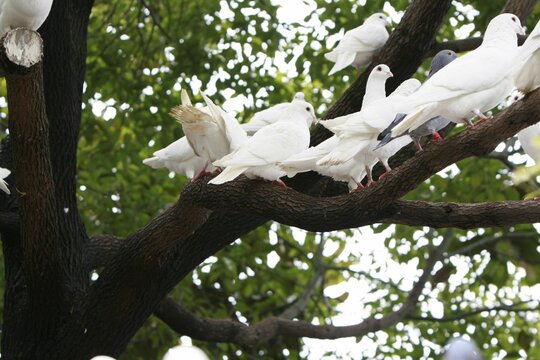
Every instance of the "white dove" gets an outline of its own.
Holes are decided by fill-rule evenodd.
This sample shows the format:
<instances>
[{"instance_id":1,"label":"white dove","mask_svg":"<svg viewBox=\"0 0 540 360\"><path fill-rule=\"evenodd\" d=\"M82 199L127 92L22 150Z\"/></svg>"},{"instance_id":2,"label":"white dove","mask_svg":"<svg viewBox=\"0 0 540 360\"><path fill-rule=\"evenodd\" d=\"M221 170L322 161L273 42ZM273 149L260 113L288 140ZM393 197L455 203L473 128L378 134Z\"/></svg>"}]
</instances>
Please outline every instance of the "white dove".
<instances>
[{"instance_id":1,"label":"white dove","mask_svg":"<svg viewBox=\"0 0 540 360\"><path fill-rule=\"evenodd\" d=\"M536 163L540 163L540 147L538 145L540 138L540 124L535 124L524 129L520 131L517 135L519 141L523 149Z\"/></svg>"},{"instance_id":2,"label":"white dove","mask_svg":"<svg viewBox=\"0 0 540 360\"><path fill-rule=\"evenodd\" d=\"M190 105L181 105L177 106L171 110L171 114L183 127L184 133L195 154L211 163L221 158L234 150L247 139L246 133L235 119L230 115L214 104L205 94L200 92L208 108L206 112Z\"/></svg>"},{"instance_id":3,"label":"white dove","mask_svg":"<svg viewBox=\"0 0 540 360\"><path fill-rule=\"evenodd\" d=\"M321 121L321 124L326 127L337 135L339 139L339 144L332 152L318 161L316 165L336 165L344 163L355 156L361 151L367 154L373 154L372 150L376 143L378 134L391 123L397 113L401 111L402 107L406 105L408 97L406 93L399 93L398 93L372 102L360 111L352 116L343 124L335 124L334 120L326 121ZM419 82L411 79L402 89L408 88L412 89L409 84L414 83L418 86Z\"/></svg>"},{"instance_id":4,"label":"white dove","mask_svg":"<svg viewBox=\"0 0 540 360\"><path fill-rule=\"evenodd\" d=\"M304 151L289 158L280 165L287 172L287 176L291 177L299 173L313 170L323 175L332 177L334 180L347 182L350 190L354 190L361 186L361 181L366 173L366 167L364 163L358 159L354 158L338 166L318 166L317 161L332 151L339 144L339 139L335 135L314 147L311 147ZM383 64L373 68L368 79L366 87L366 91L363 99L362 108L376 100L385 97L386 93L385 86L386 81L391 75L389 67ZM345 123L353 114L344 116L330 120L337 124L338 122ZM374 158L371 162L376 161Z\"/></svg>"},{"instance_id":5,"label":"white dove","mask_svg":"<svg viewBox=\"0 0 540 360\"><path fill-rule=\"evenodd\" d=\"M221 173L208 183L213 184L221 184L233 180L244 172L249 179L258 177L284 185L279 179L286 174L278 164L291 156L308 148L310 139L309 126L316 119L313 106L305 101L298 100L292 102L288 108L288 112L275 123L265 126L258 131L235 151L214 163L217 167L226 167Z\"/></svg>"},{"instance_id":6,"label":"white dove","mask_svg":"<svg viewBox=\"0 0 540 360\"><path fill-rule=\"evenodd\" d=\"M216 169L212 164L208 164L206 160L196 155L188 142L187 138L185 136L168 145L168 146L153 153L153 157L142 160L144 164L155 169L165 168L178 174L184 175L189 178L193 178L204 171L211 172L215 171Z\"/></svg>"},{"instance_id":7,"label":"white dove","mask_svg":"<svg viewBox=\"0 0 540 360\"><path fill-rule=\"evenodd\" d=\"M48 16L52 6L53 0L0 0L0 38L8 31L19 27L23 27L35 30L39 29Z\"/></svg>"},{"instance_id":8,"label":"white dove","mask_svg":"<svg viewBox=\"0 0 540 360\"><path fill-rule=\"evenodd\" d=\"M471 119L475 114L483 120L488 118L482 113L498 105L510 92L513 86L512 71L518 48L517 43L517 34L524 34L519 18L512 14L501 14L491 20L486 30L482 44L476 49L450 63L427 80L420 89L409 97L410 110L401 112L408 113L407 117L392 130L393 137L415 129L436 116L441 116L456 123L465 123L472 125Z\"/></svg>"},{"instance_id":9,"label":"white dove","mask_svg":"<svg viewBox=\"0 0 540 360\"><path fill-rule=\"evenodd\" d=\"M540 21L539 21L522 46L518 50L516 70L514 74L514 80L515 86L520 92L527 93L540 87Z\"/></svg>"},{"instance_id":10,"label":"white dove","mask_svg":"<svg viewBox=\"0 0 540 360\"><path fill-rule=\"evenodd\" d=\"M181 91L182 105L173 109L173 117L180 118L181 121L189 121L187 128L195 129L195 134L188 132L193 136L192 140L202 156L196 154L188 136L183 137L164 148L155 152L153 157L143 160L143 163L155 169L166 167L171 171L184 175L190 178L195 179L206 172L211 172L217 169L210 162L227 154L236 148L247 139L247 136L235 119L212 102L205 94L201 93L207 106L200 109L193 107L186 91ZM208 134L204 135L204 129L210 129Z\"/></svg>"},{"instance_id":11,"label":"white dove","mask_svg":"<svg viewBox=\"0 0 540 360\"><path fill-rule=\"evenodd\" d=\"M362 25L354 29L347 31L334 50L325 54L325 58L335 63L328 75L332 75L352 64L358 70L364 67L370 63L374 55L386 42L389 36L388 32L386 28L389 24L384 14L380 13L375 13L366 19Z\"/></svg>"},{"instance_id":12,"label":"white dove","mask_svg":"<svg viewBox=\"0 0 540 360\"><path fill-rule=\"evenodd\" d=\"M295 106L292 104L298 101L305 102L305 97L303 93L297 92L290 103L281 103L273 106L264 110L260 111L253 115L249 122L241 125L245 132L249 135L253 135L257 131L266 126L274 123L284 118L288 117L292 114L294 114L294 110L290 111Z\"/></svg>"},{"instance_id":13,"label":"white dove","mask_svg":"<svg viewBox=\"0 0 540 360\"><path fill-rule=\"evenodd\" d=\"M7 185L7 183L4 179L8 177L10 175L11 171L5 168L0 167L0 190L4 191L6 194L10 194L10 191Z\"/></svg>"}]
</instances>

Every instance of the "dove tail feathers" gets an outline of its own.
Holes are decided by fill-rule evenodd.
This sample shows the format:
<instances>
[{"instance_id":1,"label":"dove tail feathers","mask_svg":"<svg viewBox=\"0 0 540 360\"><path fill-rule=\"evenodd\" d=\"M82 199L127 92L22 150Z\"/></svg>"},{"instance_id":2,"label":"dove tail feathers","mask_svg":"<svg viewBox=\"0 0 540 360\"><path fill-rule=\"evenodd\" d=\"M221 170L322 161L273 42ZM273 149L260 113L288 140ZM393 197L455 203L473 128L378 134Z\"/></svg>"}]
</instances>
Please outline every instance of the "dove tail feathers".
<instances>
[{"instance_id":1,"label":"dove tail feathers","mask_svg":"<svg viewBox=\"0 0 540 360\"><path fill-rule=\"evenodd\" d=\"M7 182L5 180L1 179L0 180L0 190L4 191L5 193L9 195L10 193L10 191L7 185Z\"/></svg>"},{"instance_id":2,"label":"dove tail feathers","mask_svg":"<svg viewBox=\"0 0 540 360\"><path fill-rule=\"evenodd\" d=\"M353 63L356 56L356 53L352 52L340 52L335 55L335 60L330 60L335 62L335 63L332 69L330 70L329 75L332 75L341 70L345 68Z\"/></svg>"},{"instance_id":3,"label":"dove tail feathers","mask_svg":"<svg viewBox=\"0 0 540 360\"><path fill-rule=\"evenodd\" d=\"M153 157L145 159L141 162L146 165L154 169L158 169L164 167L164 165L161 159L157 157Z\"/></svg>"},{"instance_id":4,"label":"dove tail feathers","mask_svg":"<svg viewBox=\"0 0 540 360\"><path fill-rule=\"evenodd\" d=\"M409 114L398 124L391 130L392 137L397 137L406 133L407 132L415 129L433 117L431 113L437 107L437 103L430 103L419 108L414 112Z\"/></svg>"},{"instance_id":5,"label":"dove tail feathers","mask_svg":"<svg viewBox=\"0 0 540 360\"><path fill-rule=\"evenodd\" d=\"M178 105L171 109L170 114L175 119L180 123L184 125L185 124L194 124L202 120L204 116L208 115L193 106L185 105Z\"/></svg>"},{"instance_id":6,"label":"dove tail feathers","mask_svg":"<svg viewBox=\"0 0 540 360\"><path fill-rule=\"evenodd\" d=\"M247 167L226 167L220 174L211 180L210 179L209 184L215 184L217 185L225 183L233 180L239 176L245 171L249 168Z\"/></svg>"}]
</instances>

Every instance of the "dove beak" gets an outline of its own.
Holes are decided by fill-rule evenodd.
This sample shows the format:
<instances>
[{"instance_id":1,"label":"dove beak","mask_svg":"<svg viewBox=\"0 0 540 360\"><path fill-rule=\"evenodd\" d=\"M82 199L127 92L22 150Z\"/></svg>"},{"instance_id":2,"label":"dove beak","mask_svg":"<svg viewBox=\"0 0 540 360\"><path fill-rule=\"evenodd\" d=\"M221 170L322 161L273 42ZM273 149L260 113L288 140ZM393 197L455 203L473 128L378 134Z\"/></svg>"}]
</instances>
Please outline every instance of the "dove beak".
<instances>
[{"instance_id":1,"label":"dove beak","mask_svg":"<svg viewBox=\"0 0 540 360\"><path fill-rule=\"evenodd\" d=\"M520 27L520 31L517 33L520 35L526 35L526 33L523 27L521 25Z\"/></svg>"},{"instance_id":2,"label":"dove beak","mask_svg":"<svg viewBox=\"0 0 540 360\"><path fill-rule=\"evenodd\" d=\"M393 77L393 73L390 71L388 71L387 74L389 77Z\"/></svg>"}]
</instances>

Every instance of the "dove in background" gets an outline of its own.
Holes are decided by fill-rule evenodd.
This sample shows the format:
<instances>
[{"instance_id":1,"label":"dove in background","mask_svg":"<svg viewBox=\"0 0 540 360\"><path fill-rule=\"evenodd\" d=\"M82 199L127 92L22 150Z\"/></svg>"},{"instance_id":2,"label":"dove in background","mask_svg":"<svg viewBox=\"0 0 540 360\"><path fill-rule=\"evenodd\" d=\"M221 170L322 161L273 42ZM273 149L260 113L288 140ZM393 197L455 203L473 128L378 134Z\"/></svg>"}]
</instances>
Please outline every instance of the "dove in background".
<instances>
[{"instance_id":1,"label":"dove in background","mask_svg":"<svg viewBox=\"0 0 540 360\"><path fill-rule=\"evenodd\" d=\"M252 135L259 130L264 127L279 121L283 118L288 117L295 113L290 110L295 108L294 102L300 102L305 103L305 97L303 93L297 92L290 103L281 103L273 106L264 110L255 113L248 123L240 124L244 130L248 135Z\"/></svg>"},{"instance_id":2,"label":"dove in background","mask_svg":"<svg viewBox=\"0 0 540 360\"><path fill-rule=\"evenodd\" d=\"M524 129L520 131L517 135L517 137L520 142L522 148L536 163L540 163L540 147L538 144L540 140L540 124L535 124Z\"/></svg>"},{"instance_id":3,"label":"dove in background","mask_svg":"<svg viewBox=\"0 0 540 360\"><path fill-rule=\"evenodd\" d=\"M298 100L290 103L286 112L273 124L265 126L258 131L235 151L221 159L214 162L215 166L225 168L220 174L211 180L209 184L221 184L233 180L243 173L250 179L259 178L271 181L275 181L281 186L286 186L280 179L285 173L278 164L291 156L304 150L309 147L310 137L309 127L316 119L313 106L305 101Z\"/></svg>"},{"instance_id":4,"label":"dove in background","mask_svg":"<svg viewBox=\"0 0 540 360\"><path fill-rule=\"evenodd\" d=\"M339 143L338 137L334 135L316 146L309 148L302 152L292 156L280 164L282 168L286 171L288 177L292 177L298 173L314 170L323 175L329 176L338 181L343 181L348 183L349 190L354 190L361 186L361 182L366 174L364 162L354 158L338 166L317 166L317 161L332 151ZM392 75L388 66L381 64L373 68L367 80L366 89L362 104L362 108L375 101L386 96L385 84L387 79ZM331 120L334 124L345 123L352 114ZM374 158L371 162L376 161ZM368 163L371 160L367 159Z\"/></svg>"},{"instance_id":5,"label":"dove in background","mask_svg":"<svg viewBox=\"0 0 540 360\"><path fill-rule=\"evenodd\" d=\"M514 75L514 80L516 88L523 93L528 93L540 87L540 22L538 22L522 46L518 50L516 69Z\"/></svg>"},{"instance_id":6,"label":"dove in background","mask_svg":"<svg viewBox=\"0 0 540 360\"><path fill-rule=\"evenodd\" d=\"M386 26L390 26L386 16L382 13L375 13L366 19L362 25L346 32L333 51L325 54L326 59L335 63L328 75L332 75L350 65L359 70L368 65L371 61L374 55L386 42L389 36Z\"/></svg>"},{"instance_id":7,"label":"dove in background","mask_svg":"<svg viewBox=\"0 0 540 360\"><path fill-rule=\"evenodd\" d=\"M517 34L524 34L519 18L512 14L505 13L497 16L491 20L485 32L482 44L476 49L459 58L452 62L428 79L418 91L411 95L409 103L410 109L402 112L408 113L405 119L392 130L392 136L395 137L417 128L429 120L437 116L441 116L455 123L465 123L472 125L471 118L475 115L479 116L482 121L488 119L483 113L499 104L510 92L513 86L513 64L518 50L517 41Z\"/></svg>"},{"instance_id":8,"label":"dove in background","mask_svg":"<svg viewBox=\"0 0 540 360\"><path fill-rule=\"evenodd\" d=\"M451 122L443 117L437 116L407 134L411 137L416 147L418 152L423 151L419 140L424 136L431 135L433 136L434 141L440 141L441 138L438 131L447 126ZM444 67L457 58L457 56L455 52L451 50L441 50L433 57L427 79ZM378 149L385 145L394 139L391 134L392 129L405 119L406 114L397 114L393 122L378 137L381 141L375 149Z\"/></svg>"},{"instance_id":9,"label":"dove in background","mask_svg":"<svg viewBox=\"0 0 540 360\"><path fill-rule=\"evenodd\" d=\"M447 350L445 352L443 360L483 360L483 358L480 351L474 342L463 338L458 337L451 340L447 346Z\"/></svg>"},{"instance_id":10,"label":"dove in background","mask_svg":"<svg viewBox=\"0 0 540 360\"><path fill-rule=\"evenodd\" d=\"M9 190L7 182L4 179L8 177L10 175L11 171L5 168L0 167L0 190L1 190L7 194L10 194L10 190Z\"/></svg>"},{"instance_id":11,"label":"dove in background","mask_svg":"<svg viewBox=\"0 0 540 360\"><path fill-rule=\"evenodd\" d=\"M37 1L25 0L0 0L0 37L10 30L20 27L23 27L35 30L39 29L48 16L52 6L53 0L41 0Z\"/></svg>"}]
</instances>

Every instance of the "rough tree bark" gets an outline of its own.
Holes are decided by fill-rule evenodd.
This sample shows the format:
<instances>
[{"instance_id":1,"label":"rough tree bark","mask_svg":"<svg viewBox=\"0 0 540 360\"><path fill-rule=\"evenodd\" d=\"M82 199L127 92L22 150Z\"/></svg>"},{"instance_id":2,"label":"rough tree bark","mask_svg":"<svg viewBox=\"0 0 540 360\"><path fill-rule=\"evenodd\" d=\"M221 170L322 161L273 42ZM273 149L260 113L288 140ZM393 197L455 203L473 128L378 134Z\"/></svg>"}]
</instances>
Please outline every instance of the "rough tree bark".
<instances>
[{"instance_id":1,"label":"rough tree bark","mask_svg":"<svg viewBox=\"0 0 540 360\"><path fill-rule=\"evenodd\" d=\"M415 225L469 227L519 223L540 219L540 206L514 202L475 204L443 204L402 201L401 197L442 168L463 158L487 153L501 141L537 120L540 92L536 91L495 119L426 149L425 153L406 162L390 176L364 192L346 196L344 187L314 174L303 175L290 183L297 190L282 190L267 184L241 179L224 186L218 192L203 179L187 186L176 204L125 239L109 236L99 236L89 240L78 212L76 198L76 156L85 68L87 26L93 0L55 0L51 14L41 31L45 45L43 67L34 64L28 71L7 67L11 139L7 141L0 157L0 164L14 168L16 183L25 196L1 197L0 227L6 264L6 288L2 337L2 356L6 358L85 359L98 354L118 356L146 319L157 309L160 316L178 330L196 332L200 319L191 318L168 300L159 304L178 282L204 260L242 235L271 219L313 230L331 230L371 223L377 221ZM389 84L389 90L413 74L435 44L435 36L451 4L451 0L415 0L373 63L388 63L396 76ZM292 336L336 337L364 334L395 323L411 315L421 292L440 253L431 256L413 291L401 309L378 320L372 319L356 326L344 328L317 327L309 324L281 318L261 322L256 329L243 329L230 323L230 341L246 345L263 344L282 333ZM368 72L368 68L327 114L327 118L359 110ZM522 12L519 16L525 18L535 1L513 0L506 5ZM313 132L312 143L321 142L329 134L319 127ZM98 280L90 287L88 271L103 266ZM515 215L525 207L529 208L528 217L517 219ZM453 154L441 160L441 153L449 151ZM354 210L345 216L343 210Z\"/></svg>"}]
</instances>

